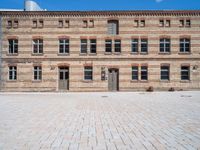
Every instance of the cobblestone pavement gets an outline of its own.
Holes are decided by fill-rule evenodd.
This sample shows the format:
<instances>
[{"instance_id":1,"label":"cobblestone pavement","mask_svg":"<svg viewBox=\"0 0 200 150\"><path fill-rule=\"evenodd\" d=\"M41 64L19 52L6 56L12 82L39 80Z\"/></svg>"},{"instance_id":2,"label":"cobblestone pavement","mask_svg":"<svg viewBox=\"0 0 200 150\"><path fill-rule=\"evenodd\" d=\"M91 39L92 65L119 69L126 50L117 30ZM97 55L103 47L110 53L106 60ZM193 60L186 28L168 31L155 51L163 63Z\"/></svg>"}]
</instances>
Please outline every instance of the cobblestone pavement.
<instances>
[{"instance_id":1,"label":"cobblestone pavement","mask_svg":"<svg viewBox=\"0 0 200 150\"><path fill-rule=\"evenodd\" d=\"M53 94L47 93L40 93L36 94L32 93L0 93L0 150L30 150L49 149L58 150L62 149L77 150L127 150L131 149L146 150L161 149L195 150L200 149L200 92L159 92L147 93L143 92L129 93L57 93Z\"/></svg>"}]
</instances>

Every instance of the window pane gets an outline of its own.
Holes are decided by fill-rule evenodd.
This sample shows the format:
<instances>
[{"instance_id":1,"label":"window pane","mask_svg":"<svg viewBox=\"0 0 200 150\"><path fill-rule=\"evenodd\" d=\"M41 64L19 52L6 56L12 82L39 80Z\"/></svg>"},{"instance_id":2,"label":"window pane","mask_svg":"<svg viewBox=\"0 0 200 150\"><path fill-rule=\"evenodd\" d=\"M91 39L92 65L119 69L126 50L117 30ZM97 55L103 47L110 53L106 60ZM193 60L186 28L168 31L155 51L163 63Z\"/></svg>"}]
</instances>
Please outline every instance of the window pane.
<instances>
[{"instance_id":1,"label":"window pane","mask_svg":"<svg viewBox=\"0 0 200 150\"><path fill-rule=\"evenodd\" d=\"M138 52L138 39L132 39L132 52Z\"/></svg>"},{"instance_id":2,"label":"window pane","mask_svg":"<svg viewBox=\"0 0 200 150\"><path fill-rule=\"evenodd\" d=\"M105 42L106 52L112 52L112 40L106 40Z\"/></svg>"},{"instance_id":3,"label":"window pane","mask_svg":"<svg viewBox=\"0 0 200 150\"><path fill-rule=\"evenodd\" d=\"M132 67L132 80L138 80L138 68L139 67L136 66Z\"/></svg>"},{"instance_id":4,"label":"window pane","mask_svg":"<svg viewBox=\"0 0 200 150\"><path fill-rule=\"evenodd\" d=\"M93 80L93 74L92 67L87 67L89 66L85 67L84 68L84 79L87 80Z\"/></svg>"},{"instance_id":5,"label":"window pane","mask_svg":"<svg viewBox=\"0 0 200 150\"><path fill-rule=\"evenodd\" d=\"M87 39L81 39L81 53L87 53Z\"/></svg>"},{"instance_id":6,"label":"window pane","mask_svg":"<svg viewBox=\"0 0 200 150\"><path fill-rule=\"evenodd\" d=\"M148 80L148 75L147 66L142 66L141 69L141 80Z\"/></svg>"},{"instance_id":7,"label":"window pane","mask_svg":"<svg viewBox=\"0 0 200 150\"><path fill-rule=\"evenodd\" d=\"M96 39L91 39L90 42L90 53L96 53Z\"/></svg>"},{"instance_id":8,"label":"window pane","mask_svg":"<svg viewBox=\"0 0 200 150\"><path fill-rule=\"evenodd\" d=\"M115 52L121 52L121 40L115 40Z\"/></svg>"},{"instance_id":9,"label":"window pane","mask_svg":"<svg viewBox=\"0 0 200 150\"><path fill-rule=\"evenodd\" d=\"M148 52L148 40L146 39L141 39L141 52L146 53Z\"/></svg>"}]
</instances>

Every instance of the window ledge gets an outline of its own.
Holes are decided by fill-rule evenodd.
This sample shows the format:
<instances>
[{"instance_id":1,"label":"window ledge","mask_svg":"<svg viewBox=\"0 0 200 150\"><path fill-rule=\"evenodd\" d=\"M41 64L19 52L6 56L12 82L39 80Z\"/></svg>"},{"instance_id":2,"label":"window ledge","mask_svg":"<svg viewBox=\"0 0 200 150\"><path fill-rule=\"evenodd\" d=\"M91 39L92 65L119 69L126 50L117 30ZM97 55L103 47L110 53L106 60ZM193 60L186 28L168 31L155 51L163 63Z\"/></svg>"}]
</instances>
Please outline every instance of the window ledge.
<instances>
[{"instance_id":1,"label":"window ledge","mask_svg":"<svg viewBox=\"0 0 200 150\"><path fill-rule=\"evenodd\" d=\"M157 54L164 55L170 55L172 53L170 52L160 52Z\"/></svg>"},{"instance_id":2,"label":"window ledge","mask_svg":"<svg viewBox=\"0 0 200 150\"><path fill-rule=\"evenodd\" d=\"M92 83L94 81L92 80L82 80L82 82L87 83Z\"/></svg>"},{"instance_id":3,"label":"window ledge","mask_svg":"<svg viewBox=\"0 0 200 150\"><path fill-rule=\"evenodd\" d=\"M90 53L87 55L92 56L96 56L98 54L96 53Z\"/></svg>"},{"instance_id":4,"label":"window ledge","mask_svg":"<svg viewBox=\"0 0 200 150\"><path fill-rule=\"evenodd\" d=\"M137 83L141 81L137 80L132 80L129 82L133 83Z\"/></svg>"},{"instance_id":5,"label":"window ledge","mask_svg":"<svg viewBox=\"0 0 200 150\"><path fill-rule=\"evenodd\" d=\"M160 80L160 82L166 83L170 83L170 80Z\"/></svg>"},{"instance_id":6,"label":"window ledge","mask_svg":"<svg viewBox=\"0 0 200 150\"><path fill-rule=\"evenodd\" d=\"M129 54L134 55L138 55L140 53L138 52L132 52Z\"/></svg>"},{"instance_id":7,"label":"window ledge","mask_svg":"<svg viewBox=\"0 0 200 150\"><path fill-rule=\"evenodd\" d=\"M182 80L179 82L184 83L190 83L192 81L190 80Z\"/></svg>"},{"instance_id":8,"label":"window ledge","mask_svg":"<svg viewBox=\"0 0 200 150\"><path fill-rule=\"evenodd\" d=\"M18 53L8 53L5 55L10 56L18 56Z\"/></svg>"},{"instance_id":9,"label":"window ledge","mask_svg":"<svg viewBox=\"0 0 200 150\"><path fill-rule=\"evenodd\" d=\"M45 54L43 53L36 53L38 54L35 53L30 54L33 56L43 56Z\"/></svg>"},{"instance_id":10,"label":"window ledge","mask_svg":"<svg viewBox=\"0 0 200 150\"><path fill-rule=\"evenodd\" d=\"M79 53L79 56L86 56L88 54L86 53Z\"/></svg>"},{"instance_id":11,"label":"window ledge","mask_svg":"<svg viewBox=\"0 0 200 150\"><path fill-rule=\"evenodd\" d=\"M59 53L56 55L61 56L69 56L71 54L67 53Z\"/></svg>"},{"instance_id":12,"label":"window ledge","mask_svg":"<svg viewBox=\"0 0 200 150\"><path fill-rule=\"evenodd\" d=\"M182 55L191 55L191 52L180 52L177 54Z\"/></svg>"},{"instance_id":13,"label":"window ledge","mask_svg":"<svg viewBox=\"0 0 200 150\"><path fill-rule=\"evenodd\" d=\"M7 80L7 82L12 83L14 83L18 81L16 80Z\"/></svg>"},{"instance_id":14,"label":"window ledge","mask_svg":"<svg viewBox=\"0 0 200 150\"><path fill-rule=\"evenodd\" d=\"M114 55L121 55L121 52L113 52Z\"/></svg>"},{"instance_id":15,"label":"window ledge","mask_svg":"<svg viewBox=\"0 0 200 150\"><path fill-rule=\"evenodd\" d=\"M108 55L112 55L112 52L106 52L103 54Z\"/></svg>"},{"instance_id":16,"label":"window ledge","mask_svg":"<svg viewBox=\"0 0 200 150\"><path fill-rule=\"evenodd\" d=\"M148 55L148 52L140 52L140 55Z\"/></svg>"},{"instance_id":17,"label":"window ledge","mask_svg":"<svg viewBox=\"0 0 200 150\"><path fill-rule=\"evenodd\" d=\"M43 81L41 80L32 80L32 83L41 83Z\"/></svg>"},{"instance_id":18,"label":"window ledge","mask_svg":"<svg viewBox=\"0 0 200 150\"><path fill-rule=\"evenodd\" d=\"M134 83L148 83L148 80L132 80L129 82Z\"/></svg>"}]
</instances>

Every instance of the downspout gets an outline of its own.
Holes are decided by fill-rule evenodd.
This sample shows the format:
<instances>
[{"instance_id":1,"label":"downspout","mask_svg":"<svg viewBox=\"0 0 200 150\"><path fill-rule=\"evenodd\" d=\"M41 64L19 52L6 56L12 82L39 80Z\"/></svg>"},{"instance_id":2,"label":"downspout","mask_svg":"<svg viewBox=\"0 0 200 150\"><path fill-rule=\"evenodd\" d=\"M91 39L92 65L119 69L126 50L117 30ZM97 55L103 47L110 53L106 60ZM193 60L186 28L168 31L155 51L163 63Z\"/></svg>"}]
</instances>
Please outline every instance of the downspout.
<instances>
[{"instance_id":1,"label":"downspout","mask_svg":"<svg viewBox=\"0 0 200 150\"><path fill-rule=\"evenodd\" d=\"M3 37L2 26L2 16L0 11L0 92L2 89L2 84L3 86L2 81L2 51L3 45L2 47L3 42L2 44Z\"/></svg>"}]
</instances>

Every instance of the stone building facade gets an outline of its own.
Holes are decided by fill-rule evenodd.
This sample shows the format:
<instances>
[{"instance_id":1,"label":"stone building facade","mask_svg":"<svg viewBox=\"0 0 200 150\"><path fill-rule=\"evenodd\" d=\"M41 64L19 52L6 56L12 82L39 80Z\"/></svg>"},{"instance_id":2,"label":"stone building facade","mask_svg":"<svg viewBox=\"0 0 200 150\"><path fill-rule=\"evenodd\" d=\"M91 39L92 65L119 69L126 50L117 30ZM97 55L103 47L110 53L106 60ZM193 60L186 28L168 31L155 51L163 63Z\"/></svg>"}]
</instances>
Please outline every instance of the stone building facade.
<instances>
[{"instance_id":1,"label":"stone building facade","mask_svg":"<svg viewBox=\"0 0 200 150\"><path fill-rule=\"evenodd\" d=\"M130 91L145 90L151 86L158 90L168 90L173 87L176 90L187 90L200 89L200 10L190 10L188 11L80 11L73 11L57 12L53 11L35 12L27 12L23 11L13 12L0 12L1 20L1 62L0 66L1 82L1 91Z\"/></svg>"}]
</instances>

